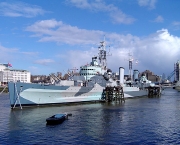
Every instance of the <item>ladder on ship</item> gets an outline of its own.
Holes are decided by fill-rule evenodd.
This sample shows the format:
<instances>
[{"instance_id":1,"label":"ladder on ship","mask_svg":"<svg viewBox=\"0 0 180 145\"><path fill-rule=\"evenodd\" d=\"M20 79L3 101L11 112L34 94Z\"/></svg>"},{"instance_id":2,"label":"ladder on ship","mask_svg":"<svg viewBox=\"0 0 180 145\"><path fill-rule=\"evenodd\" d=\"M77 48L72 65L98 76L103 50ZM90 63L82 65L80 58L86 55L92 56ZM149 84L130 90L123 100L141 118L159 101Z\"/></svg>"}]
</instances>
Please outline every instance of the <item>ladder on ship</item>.
<instances>
[{"instance_id":1,"label":"ladder on ship","mask_svg":"<svg viewBox=\"0 0 180 145\"><path fill-rule=\"evenodd\" d=\"M20 100L20 94L22 91L22 86L20 86L20 90L18 94L16 83L14 83L14 85L15 91L17 96L13 107L12 109L14 109L18 101L21 109L22 109L21 103Z\"/></svg>"}]
</instances>

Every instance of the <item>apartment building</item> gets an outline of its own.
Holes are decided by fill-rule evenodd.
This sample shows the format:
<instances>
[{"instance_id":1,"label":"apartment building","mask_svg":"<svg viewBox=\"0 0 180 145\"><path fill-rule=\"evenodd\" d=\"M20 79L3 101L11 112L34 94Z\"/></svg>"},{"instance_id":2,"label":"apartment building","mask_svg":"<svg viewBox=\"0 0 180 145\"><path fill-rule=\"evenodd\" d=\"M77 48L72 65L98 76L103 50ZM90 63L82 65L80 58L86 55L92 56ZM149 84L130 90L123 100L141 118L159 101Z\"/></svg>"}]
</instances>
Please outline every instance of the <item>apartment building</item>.
<instances>
[{"instance_id":1,"label":"apartment building","mask_svg":"<svg viewBox=\"0 0 180 145\"><path fill-rule=\"evenodd\" d=\"M16 81L25 82L29 83L30 81L31 75L29 71L25 70L13 69L9 67L9 64L0 64L0 83L3 84L7 84L7 82L11 81L18 82Z\"/></svg>"}]
</instances>

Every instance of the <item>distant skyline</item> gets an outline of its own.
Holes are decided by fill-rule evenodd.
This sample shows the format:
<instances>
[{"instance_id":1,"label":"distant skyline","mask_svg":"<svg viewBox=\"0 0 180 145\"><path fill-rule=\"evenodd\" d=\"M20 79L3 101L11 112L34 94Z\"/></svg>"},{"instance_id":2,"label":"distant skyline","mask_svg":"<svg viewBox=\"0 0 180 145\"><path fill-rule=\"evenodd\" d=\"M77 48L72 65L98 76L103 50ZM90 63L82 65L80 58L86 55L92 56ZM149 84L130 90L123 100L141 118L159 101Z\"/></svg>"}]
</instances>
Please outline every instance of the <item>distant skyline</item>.
<instances>
[{"instance_id":1,"label":"distant skyline","mask_svg":"<svg viewBox=\"0 0 180 145\"><path fill-rule=\"evenodd\" d=\"M174 69L174 65L180 58L180 19L179 15L180 11L180 1L176 0L172 1L168 0L55 0L51 1L35 0L25 0L21 1L11 0L0 0L0 63L10 63L14 69L23 69L30 71L32 75L47 75L51 73L61 72L64 74L69 69L77 68L90 62L92 57L97 55L98 51L99 42L103 40L105 36L107 46L106 47L108 53L110 51L111 56L107 56L107 60L108 68L112 69L113 72L118 72L119 67L125 67L125 73L128 74L128 53L130 52L134 57L133 69L137 69L141 72L147 70L153 71L156 75L161 75L165 73L167 77Z\"/></svg>"}]
</instances>

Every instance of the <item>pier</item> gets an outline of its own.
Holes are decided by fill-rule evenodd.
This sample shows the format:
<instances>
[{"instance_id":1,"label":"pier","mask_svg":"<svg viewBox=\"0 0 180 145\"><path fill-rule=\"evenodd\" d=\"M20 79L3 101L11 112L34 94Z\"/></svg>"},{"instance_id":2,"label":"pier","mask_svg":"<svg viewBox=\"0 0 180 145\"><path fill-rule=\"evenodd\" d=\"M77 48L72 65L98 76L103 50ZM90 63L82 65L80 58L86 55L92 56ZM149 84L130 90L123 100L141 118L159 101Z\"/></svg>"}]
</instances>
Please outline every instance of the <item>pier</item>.
<instances>
[{"instance_id":1,"label":"pier","mask_svg":"<svg viewBox=\"0 0 180 145\"><path fill-rule=\"evenodd\" d=\"M124 96L123 87L119 86L116 86L112 87L108 86L103 90L102 95L102 100L105 100L106 102L119 101L119 102L122 101L120 102L124 101L125 102Z\"/></svg>"},{"instance_id":2,"label":"pier","mask_svg":"<svg viewBox=\"0 0 180 145\"><path fill-rule=\"evenodd\" d=\"M146 87L146 88L148 91L148 96L149 98L156 97L160 97L162 89L161 86L152 86L154 87L149 86L151 87Z\"/></svg>"}]
</instances>

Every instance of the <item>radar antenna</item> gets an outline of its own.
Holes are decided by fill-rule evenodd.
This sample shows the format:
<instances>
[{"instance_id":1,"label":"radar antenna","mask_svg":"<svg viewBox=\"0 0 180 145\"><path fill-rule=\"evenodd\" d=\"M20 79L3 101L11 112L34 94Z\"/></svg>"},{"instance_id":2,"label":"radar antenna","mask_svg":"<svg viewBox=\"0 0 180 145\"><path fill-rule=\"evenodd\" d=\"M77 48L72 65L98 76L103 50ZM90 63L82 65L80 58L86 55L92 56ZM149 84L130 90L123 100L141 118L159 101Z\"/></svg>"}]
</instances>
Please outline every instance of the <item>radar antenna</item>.
<instances>
[{"instance_id":1,"label":"radar antenna","mask_svg":"<svg viewBox=\"0 0 180 145\"><path fill-rule=\"evenodd\" d=\"M107 55L106 48L105 35L104 37L104 41L102 41L100 42L100 46L98 47L99 53L98 52L99 56L99 61L100 65L103 70L107 70ZM109 55L109 52L108 53Z\"/></svg>"}]
</instances>

